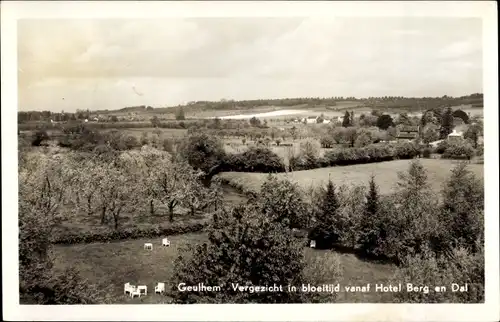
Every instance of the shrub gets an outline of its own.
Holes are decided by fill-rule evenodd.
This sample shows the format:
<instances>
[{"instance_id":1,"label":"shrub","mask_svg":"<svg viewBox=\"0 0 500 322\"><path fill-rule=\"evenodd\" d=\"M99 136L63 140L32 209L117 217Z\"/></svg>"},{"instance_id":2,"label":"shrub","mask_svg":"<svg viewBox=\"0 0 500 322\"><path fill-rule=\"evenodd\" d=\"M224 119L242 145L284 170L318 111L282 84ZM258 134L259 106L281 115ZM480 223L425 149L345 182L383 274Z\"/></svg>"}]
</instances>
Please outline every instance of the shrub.
<instances>
[{"instance_id":1,"label":"shrub","mask_svg":"<svg viewBox=\"0 0 500 322\"><path fill-rule=\"evenodd\" d=\"M462 142L458 143L454 143L449 145L445 150L442 156L443 158L450 159L469 159L473 157L475 153L475 151L471 144L470 144L466 142Z\"/></svg>"},{"instance_id":2,"label":"shrub","mask_svg":"<svg viewBox=\"0 0 500 322\"><path fill-rule=\"evenodd\" d=\"M335 284L339 282L342 276L342 271L341 262L338 254L331 252L324 252L320 253L315 252L308 256L306 252L306 264L304 270L304 282L313 285L318 285ZM335 303L337 299L338 295L336 292L330 293L324 292L320 292L314 302L325 303Z\"/></svg>"},{"instance_id":3,"label":"shrub","mask_svg":"<svg viewBox=\"0 0 500 322\"><path fill-rule=\"evenodd\" d=\"M284 172L285 170L285 166L281 158L271 150L265 147L258 146L256 147L251 147L246 151L240 154L226 155L224 162L223 171L248 172L275 173Z\"/></svg>"},{"instance_id":4,"label":"shrub","mask_svg":"<svg viewBox=\"0 0 500 322\"><path fill-rule=\"evenodd\" d=\"M439 143L438 144L435 150L435 153L442 154L444 153L447 148L448 148L449 144L447 140L444 140Z\"/></svg>"},{"instance_id":5,"label":"shrub","mask_svg":"<svg viewBox=\"0 0 500 322\"><path fill-rule=\"evenodd\" d=\"M37 131L36 131L32 140L32 146L40 146L44 140L45 141L46 141L50 139L49 135L48 135L47 131L43 130L39 130Z\"/></svg>"},{"instance_id":6,"label":"shrub","mask_svg":"<svg viewBox=\"0 0 500 322\"><path fill-rule=\"evenodd\" d=\"M451 251L450 257L441 256L437 257L431 253L421 254L414 257L410 257L405 260L401 268L396 271L394 282L403 284L410 283L416 286L427 285L430 289L426 292L399 292L395 293L395 298L397 302L404 303L480 303L484 302L484 287L485 283L484 274L484 251L473 254L463 249L456 248ZM468 288L468 292L452 292L451 287L452 283L464 286L467 282ZM435 292L432 288L435 286L445 286L447 291L441 292Z\"/></svg>"},{"instance_id":7,"label":"shrub","mask_svg":"<svg viewBox=\"0 0 500 322\"><path fill-rule=\"evenodd\" d=\"M394 125L394 123L392 117L389 115L384 114L384 115L379 116L376 123L377 127L381 128L379 129L387 130L389 127Z\"/></svg>"},{"instance_id":8,"label":"shrub","mask_svg":"<svg viewBox=\"0 0 500 322\"><path fill-rule=\"evenodd\" d=\"M140 140L140 144L144 146L145 145L149 144L148 132L142 132Z\"/></svg>"},{"instance_id":9,"label":"shrub","mask_svg":"<svg viewBox=\"0 0 500 322\"><path fill-rule=\"evenodd\" d=\"M334 141L333 137L326 135L328 136L325 136L321 137L320 142L322 148L332 148L334 146L335 142L335 139Z\"/></svg>"},{"instance_id":10,"label":"shrub","mask_svg":"<svg viewBox=\"0 0 500 322\"><path fill-rule=\"evenodd\" d=\"M172 139L168 138L167 138L162 141L163 148L164 150L170 153L172 153L174 150L174 143Z\"/></svg>"},{"instance_id":11,"label":"shrub","mask_svg":"<svg viewBox=\"0 0 500 322\"><path fill-rule=\"evenodd\" d=\"M173 286L168 295L174 298L175 303L296 303L305 302L308 295L300 292L289 292L284 289L283 292L243 292L233 289L232 284L237 284L241 286L265 286L282 285L285 289L287 285L300 285L304 282L303 275L305 265L302 248L298 240L291 235L291 230L285 223L271 222L256 209L248 206L236 208L231 211L223 211L215 215L209 229L209 242L191 247L181 252L175 263ZM207 283L221 286L222 292L180 292L177 287L180 282L188 285L196 285L200 283Z\"/></svg>"},{"instance_id":12,"label":"shrub","mask_svg":"<svg viewBox=\"0 0 500 322\"><path fill-rule=\"evenodd\" d=\"M398 159L410 159L415 157L420 154L419 149L419 148L415 143L409 142L403 142L394 145L395 154L395 158Z\"/></svg>"},{"instance_id":13,"label":"shrub","mask_svg":"<svg viewBox=\"0 0 500 322\"><path fill-rule=\"evenodd\" d=\"M358 132L354 145L354 146L359 148L364 147L372 143L373 141L371 132L370 132L363 130Z\"/></svg>"},{"instance_id":14,"label":"shrub","mask_svg":"<svg viewBox=\"0 0 500 322\"><path fill-rule=\"evenodd\" d=\"M194 134L189 136L179 147L180 156L190 164L195 169L203 170L206 174L212 173L214 168L220 166L223 162L226 155L222 142L215 137L203 133L201 134Z\"/></svg>"},{"instance_id":15,"label":"shrub","mask_svg":"<svg viewBox=\"0 0 500 322\"><path fill-rule=\"evenodd\" d=\"M484 145L478 145L478 146L476 150L476 156L483 156L484 154Z\"/></svg>"},{"instance_id":16,"label":"shrub","mask_svg":"<svg viewBox=\"0 0 500 322\"><path fill-rule=\"evenodd\" d=\"M432 149L427 147L425 148L424 148L422 152L422 156L425 158L430 158L432 151Z\"/></svg>"},{"instance_id":17,"label":"shrub","mask_svg":"<svg viewBox=\"0 0 500 322\"><path fill-rule=\"evenodd\" d=\"M353 148L341 149L327 152L324 157L327 161L328 166L360 164L366 163L388 161L398 158L408 159L417 156L419 153L419 148L415 145L411 143L397 143L399 144L387 145L374 144L361 148Z\"/></svg>"},{"instance_id":18,"label":"shrub","mask_svg":"<svg viewBox=\"0 0 500 322\"><path fill-rule=\"evenodd\" d=\"M257 197L257 201L260 206L260 210L270 219L277 222L288 222L289 227L299 229L308 227L310 218L307 217L306 204L304 201L302 192L298 185L287 180L278 180L275 176L269 175L266 180L261 186L260 193Z\"/></svg>"}]
</instances>

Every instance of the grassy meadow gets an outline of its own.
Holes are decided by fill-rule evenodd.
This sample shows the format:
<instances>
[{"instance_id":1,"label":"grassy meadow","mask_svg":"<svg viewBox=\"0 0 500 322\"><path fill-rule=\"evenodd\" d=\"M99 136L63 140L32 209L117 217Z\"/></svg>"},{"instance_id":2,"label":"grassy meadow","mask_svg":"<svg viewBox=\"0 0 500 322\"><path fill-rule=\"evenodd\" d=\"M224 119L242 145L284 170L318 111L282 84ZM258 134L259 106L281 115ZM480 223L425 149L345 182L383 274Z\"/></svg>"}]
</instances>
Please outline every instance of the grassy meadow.
<instances>
[{"instance_id":1,"label":"grassy meadow","mask_svg":"<svg viewBox=\"0 0 500 322\"><path fill-rule=\"evenodd\" d=\"M173 273L173 262L178 255L180 248L188 244L194 245L208 240L206 234L187 234L169 237L171 243L171 247L161 247L161 238L131 240L108 243L98 243L82 245L58 246L54 247L55 264L57 268L62 269L72 266L78 268L83 277L100 289L105 290L111 298L111 303L122 304L152 304L169 303L170 297L154 294L154 287L157 282L166 282L166 288L173 286L168 283ZM341 254L330 251L305 248L306 261L310 262L311 257L318 257L326 259L337 258L342 269L341 281L331 281L332 284L338 282L343 286L362 286L372 282L372 289L375 283L388 283L395 271L395 265L367 262L363 261L351 254ZM340 293L336 301L348 303L363 302L391 302L390 293L358 293ZM148 296L133 299L123 294L123 287L126 282L136 285L148 285ZM153 243L153 250L144 250L143 245L148 242ZM329 272L320 272L327 275Z\"/></svg>"},{"instance_id":2,"label":"grassy meadow","mask_svg":"<svg viewBox=\"0 0 500 322\"><path fill-rule=\"evenodd\" d=\"M329 178L337 185L367 185L370 177L373 174L382 194L388 194L392 192L398 179L398 172L404 172L408 170L409 165L412 160L398 160L384 162L358 165L331 167L277 174L279 178L288 178L292 181L298 183L301 187L306 188L313 186L326 185ZM437 192L441 189L443 184L450 174L450 170L456 165L458 161L439 159L420 159L420 161L427 171L428 177L432 188ZM226 172L218 175L233 186L250 191L258 191L268 175L260 173L248 173ZM480 178L483 178L484 172L484 168L482 164L470 164L469 169Z\"/></svg>"}]
</instances>

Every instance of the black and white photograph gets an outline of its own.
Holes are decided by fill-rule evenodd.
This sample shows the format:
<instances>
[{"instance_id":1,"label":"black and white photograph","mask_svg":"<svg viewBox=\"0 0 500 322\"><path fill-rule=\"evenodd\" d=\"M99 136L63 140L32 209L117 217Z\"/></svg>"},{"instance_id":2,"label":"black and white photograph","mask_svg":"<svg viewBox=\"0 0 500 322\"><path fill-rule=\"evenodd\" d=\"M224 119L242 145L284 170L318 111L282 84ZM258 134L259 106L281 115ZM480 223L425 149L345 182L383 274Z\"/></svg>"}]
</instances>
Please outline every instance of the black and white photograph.
<instances>
[{"instance_id":1,"label":"black and white photograph","mask_svg":"<svg viewBox=\"0 0 500 322\"><path fill-rule=\"evenodd\" d=\"M11 318L80 319L110 308L105 317L127 320L222 319L225 311L233 320L264 319L267 308L275 311L268 320L392 320L499 319L498 246L498 72L496 3L489 1L437 2L269 2L84 2L20 3L2 3L2 78L2 114L3 265L4 272L4 299L17 308ZM462 305L447 313L427 304L477 304L480 314ZM199 304L215 305L220 313L195 314ZM385 304L420 304L410 313ZM29 307L52 312L26 316ZM347 304L381 304L372 310ZM161 313L172 308L187 315Z\"/></svg>"}]
</instances>

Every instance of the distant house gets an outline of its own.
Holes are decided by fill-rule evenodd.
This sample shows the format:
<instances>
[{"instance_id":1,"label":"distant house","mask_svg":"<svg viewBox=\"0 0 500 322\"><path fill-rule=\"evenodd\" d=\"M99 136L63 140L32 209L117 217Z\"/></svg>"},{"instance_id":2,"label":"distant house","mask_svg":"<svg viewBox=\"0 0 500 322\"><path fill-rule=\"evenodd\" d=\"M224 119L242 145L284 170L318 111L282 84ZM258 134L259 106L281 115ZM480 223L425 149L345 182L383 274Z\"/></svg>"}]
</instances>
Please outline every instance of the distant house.
<instances>
[{"instance_id":1,"label":"distant house","mask_svg":"<svg viewBox=\"0 0 500 322\"><path fill-rule=\"evenodd\" d=\"M308 116L306 120L305 118L305 123L308 124L313 124L317 123L317 121L319 117L315 116L317 117L313 116L309 116L309 118Z\"/></svg>"},{"instance_id":2,"label":"distant house","mask_svg":"<svg viewBox=\"0 0 500 322\"><path fill-rule=\"evenodd\" d=\"M458 130L457 132L455 128L448 136L448 141L451 142L457 142L463 140L463 132L459 131Z\"/></svg>"},{"instance_id":3,"label":"distant house","mask_svg":"<svg viewBox=\"0 0 500 322\"><path fill-rule=\"evenodd\" d=\"M325 119L324 119L323 122L324 124L328 124L332 121Z\"/></svg>"},{"instance_id":4,"label":"distant house","mask_svg":"<svg viewBox=\"0 0 500 322\"><path fill-rule=\"evenodd\" d=\"M337 121L337 122L342 123L344 119L344 116L338 116Z\"/></svg>"},{"instance_id":5,"label":"distant house","mask_svg":"<svg viewBox=\"0 0 500 322\"><path fill-rule=\"evenodd\" d=\"M415 140L419 138L419 126L404 126L400 128L396 137L398 141L410 141Z\"/></svg>"}]
</instances>

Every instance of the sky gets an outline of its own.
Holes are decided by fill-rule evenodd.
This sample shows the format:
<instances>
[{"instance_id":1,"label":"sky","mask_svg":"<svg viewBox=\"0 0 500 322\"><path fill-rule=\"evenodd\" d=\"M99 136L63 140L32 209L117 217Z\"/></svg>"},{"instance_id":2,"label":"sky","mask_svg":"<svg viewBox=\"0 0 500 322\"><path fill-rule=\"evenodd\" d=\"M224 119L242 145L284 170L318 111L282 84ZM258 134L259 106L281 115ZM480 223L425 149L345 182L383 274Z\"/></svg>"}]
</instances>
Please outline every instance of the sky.
<instances>
[{"instance_id":1,"label":"sky","mask_svg":"<svg viewBox=\"0 0 500 322\"><path fill-rule=\"evenodd\" d=\"M18 20L18 58L19 110L44 110L73 112L79 109L117 109L128 106L149 105L156 107L170 106L200 100L351 96L359 97L380 96L460 96L483 91L482 78L482 22L479 18L387 17L328 17L226 18L109 19L93 20L74 19L60 20Z\"/></svg>"}]
</instances>

